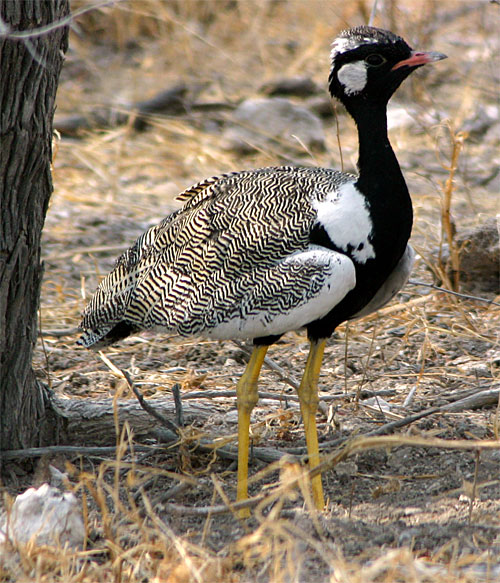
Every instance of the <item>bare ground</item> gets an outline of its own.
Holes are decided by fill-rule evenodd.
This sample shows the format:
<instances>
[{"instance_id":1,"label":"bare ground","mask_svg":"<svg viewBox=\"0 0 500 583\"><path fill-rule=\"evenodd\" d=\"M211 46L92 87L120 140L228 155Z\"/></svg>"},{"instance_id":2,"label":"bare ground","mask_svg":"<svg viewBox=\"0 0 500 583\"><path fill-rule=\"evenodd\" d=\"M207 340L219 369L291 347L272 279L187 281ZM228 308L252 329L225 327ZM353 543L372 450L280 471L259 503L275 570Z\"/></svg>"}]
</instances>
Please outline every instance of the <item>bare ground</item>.
<instances>
[{"instance_id":1,"label":"bare ground","mask_svg":"<svg viewBox=\"0 0 500 583\"><path fill-rule=\"evenodd\" d=\"M340 328L328 345L320 379L322 407L318 417L320 442L330 467L323 475L327 509L317 515L300 478L305 442L292 382L301 376L308 348L304 333L288 333L268 353L288 378L265 368L259 387L264 394L253 414L252 437L255 453L250 469L252 496L263 495L248 522L239 522L232 513L207 514L207 508L235 500L235 462L196 446L201 442L236 447L236 414L234 388L247 359L238 345L197 339L187 341L148 333L125 341L105 353L113 364L129 371L138 389L149 399L172 400L172 386L179 382L183 402L204 405L204 416L186 414L181 443L131 454L42 457L33 477L12 464L11 494L47 479L49 462L68 473L69 485L83 501L89 538L86 556L37 560L33 549L21 553L22 560L0 561L0 580L87 581L389 581L497 581L500 577L500 450L490 446L499 436L499 400L482 407L445 407L466 396L500 388L499 311L497 305L452 296L430 288L409 284L393 303L378 314ZM311 159L294 140L244 158L222 148L220 116L189 112L181 116L154 117L147 132L138 133L129 125L87 132L82 139L61 139L54 163L55 190L45 229L44 252L46 271L41 310L42 337L34 360L37 373L61 398L130 400L135 397L99 356L75 347L76 335L55 334L76 328L86 298L117 257L141 232L176 207L175 194L202 177L237 168L275 164L290 160L339 167L335 121L325 119L328 150ZM131 10L102 9L77 29L60 89L58 114L84 113L90 106L138 101L182 79L205 84L200 100L233 102L257 92L262 81L280 76L309 75L323 88L330 39L341 27L362 23L362 1L348 8L337 2L231 3L167 3L130 4ZM440 266L436 253L442 241L441 210L452 151L460 130L471 129L460 155L452 192L452 213L458 233L498 213L498 69L497 7L496 4L391 2L378 22L449 56L438 68L420 73L398 95L397 103L412 109L416 123L390 134L413 195L416 217L413 241L420 255L412 280L433 283ZM159 445L157 420L151 419L150 429L100 435L99 444ZM396 442L363 440L363 436L384 425L435 408L434 412L396 430ZM339 113L344 166L351 170L356 159L356 143L351 121ZM263 447L289 456L270 466L258 456ZM63 428L61 442L86 446L91 440ZM358 436L359 448L339 461L338 454ZM482 292L480 282L473 282L475 293L493 301L496 293ZM178 489L179 475L194 478ZM492 116L481 125L485 110ZM295 478L299 487L286 487Z\"/></svg>"}]
</instances>

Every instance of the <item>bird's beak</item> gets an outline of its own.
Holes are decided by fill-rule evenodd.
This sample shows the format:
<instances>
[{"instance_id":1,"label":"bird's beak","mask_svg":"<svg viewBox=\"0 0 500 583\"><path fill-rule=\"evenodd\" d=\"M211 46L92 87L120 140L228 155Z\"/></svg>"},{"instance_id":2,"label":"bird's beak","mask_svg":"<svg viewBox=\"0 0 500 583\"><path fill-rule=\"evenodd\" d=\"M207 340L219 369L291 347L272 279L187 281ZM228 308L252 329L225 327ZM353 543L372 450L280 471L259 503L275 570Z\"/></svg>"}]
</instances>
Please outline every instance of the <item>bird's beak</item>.
<instances>
[{"instance_id":1,"label":"bird's beak","mask_svg":"<svg viewBox=\"0 0 500 583\"><path fill-rule=\"evenodd\" d=\"M395 70L403 66L414 67L423 65L437 61L447 58L447 55L437 52L428 52L412 51L411 56L407 59L400 61L393 66L391 70Z\"/></svg>"}]
</instances>

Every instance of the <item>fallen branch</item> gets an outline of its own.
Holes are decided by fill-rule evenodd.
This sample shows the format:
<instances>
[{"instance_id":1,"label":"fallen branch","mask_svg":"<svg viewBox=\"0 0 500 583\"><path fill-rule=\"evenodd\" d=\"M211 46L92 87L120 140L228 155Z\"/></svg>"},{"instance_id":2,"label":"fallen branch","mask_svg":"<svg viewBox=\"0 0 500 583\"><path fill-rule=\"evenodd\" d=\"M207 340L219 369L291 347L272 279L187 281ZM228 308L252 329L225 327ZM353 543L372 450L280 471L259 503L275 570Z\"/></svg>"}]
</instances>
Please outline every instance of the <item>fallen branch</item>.
<instances>
[{"instance_id":1,"label":"fallen branch","mask_svg":"<svg viewBox=\"0 0 500 583\"><path fill-rule=\"evenodd\" d=\"M64 440L71 445L91 445L108 446L115 445L116 441L115 424L113 414L113 399L109 398L93 400L83 399L70 399L52 392L50 396L51 406L64 421ZM154 437L155 424L151 421L151 414L145 410L135 399L121 400L117 401L118 416L121 424L128 422L137 441L149 437ZM213 408L203 403L190 402L184 404L184 416L188 422L195 420L205 420L214 413ZM172 398L153 398L147 400L148 405L158 414L165 418L175 418L175 406Z\"/></svg>"},{"instance_id":2,"label":"fallen branch","mask_svg":"<svg viewBox=\"0 0 500 583\"><path fill-rule=\"evenodd\" d=\"M208 390L194 391L182 394L182 400L198 399L231 398L236 398L236 390ZM285 393L276 393L258 390L259 399L264 399L282 402L290 401L295 403L299 403L298 395ZM346 393L335 393L319 396L319 400L326 403L333 401L355 398L358 394L354 391ZM375 391L368 389L362 389L360 396L364 399L379 396L394 396L396 393L396 389L384 389L379 391Z\"/></svg>"},{"instance_id":3,"label":"fallen branch","mask_svg":"<svg viewBox=\"0 0 500 583\"><path fill-rule=\"evenodd\" d=\"M72 456L80 456L99 457L115 455L118 448L114 446L82 446L59 445L55 446L37 447L21 449L0 451L1 460L35 458L43 456L67 455ZM166 451L165 445L169 446L168 451L172 451L172 446L177 447L181 443L177 436L171 432L157 434L162 445L144 445L136 444L132 447L127 447L126 452L131 453L162 453ZM238 459L237 449L223 446L219 447L214 441L207 439L201 439L194 449L204 453L215 452L220 458L234 461ZM256 447L252 449L252 459L256 459L265 463L272 463L278 461L285 454L273 448Z\"/></svg>"},{"instance_id":4,"label":"fallen branch","mask_svg":"<svg viewBox=\"0 0 500 583\"><path fill-rule=\"evenodd\" d=\"M52 404L59 414L67 420L67 437L72 441L110 442L115 440L114 423L112 409L112 399L106 399L90 401L63 398L52 394L51 399ZM500 388L480 392L455 402L423 411L385 424L359 437L358 439L384 436L398 429L435 413L446 412L455 412L494 404L499 400ZM179 439L177 434L169 430L151 426L150 413L145 411L134 401L118 401L118 412L121 421L127 420L133 429L136 438L146 434L170 446ZM62 445L55 446L2 451L1 455L4 459L25 458L59 454L96 456L111 455L116 452L116 446L82 446ZM307 447L287 448L280 450L268 447L252 447L252 457L265 463L275 462L288 454L300 456L307 454ZM210 439L202 438L194 448L203 453L215 451L219 457L231 460L237 460L237 447L220 446ZM186 417L207 417L213 413L212 409L199 404L191 405L183 404ZM162 411L162 415L175 414L175 405L169 400L156 398L148 400L155 409ZM345 444L349 437L342 437L319 444L322 452ZM135 445L133 449L137 452L164 451L162 446Z\"/></svg>"},{"instance_id":5,"label":"fallen branch","mask_svg":"<svg viewBox=\"0 0 500 583\"><path fill-rule=\"evenodd\" d=\"M94 108L85 115L60 116L56 115L54 123L55 128L62 136L77 138L85 131L114 127L132 122L132 127L137 131L143 131L148 128L151 117L161 115L182 115L193 111L206 112L222 112L236 108L235 104L215 101L209 102L197 102L197 98L206 85L200 84L188 87L183 82L171 88L161 91L150 99L130 104L125 104L120 107L112 106L103 106Z\"/></svg>"},{"instance_id":6,"label":"fallen branch","mask_svg":"<svg viewBox=\"0 0 500 583\"><path fill-rule=\"evenodd\" d=\"M495 388L481 391L456 401L440 407L441 411L456 412L462 411L465 409L474 409L486 406L494 405L499 402L500 394L500 388Z\"/></svg>"},{"instance_id":7,"label":"fallen branch","mask_svg":"<svg viewBox=\"0 0 500 583\"><path fill-rule=\"evenodd\" d=\"M265 495L262 494L233 504L229 506L224 504L211 506L195 507L197 506L189 507L172 503L167 503L164 505L166 511L178 515L204 516L215 515L219 515L229 513L235 513L242 509L255 507L265 499Z\"/></svg>"},{"instance_id":8,"label":"fallen branch","mask_svg":"<svg viewBox=\"0 0 500 583\"><path fill-rule=\"evenodd\" d=\"M0 456L1 460L35 458L43 456L52 456L61 455L78 456L99 457L112 455L116 454L118 448L115 446L80 446L59 445L55 446L36 447L21 449L0 451ZM143 453L149 452L158 448L157 446L135 445L132 448L127 445L127 451L131 452L133 448L134 452ZM120 451L123 449L120 445Z\"/></svg>"},{"instance_id":9,"label":"fallen branch","mask_svg":"<svg viewBox=\"0 0 500 583\"><path fill-rule=\"evenodd\" d=\"M435 413L448 412L457 412L466 409L472 409L490 405L495 405L498 401L500 397L500 388L496 388L479 392L449 404L431 408L388 423L384 424L377 428L360 436L364 438L387 435L398 429ZM344 443L349 438L339 438L319 444L321 451L337 447ZM288 448L287 453L298 455L304 455L307 451L306 447Z\"/></svg>"}]
</instances>

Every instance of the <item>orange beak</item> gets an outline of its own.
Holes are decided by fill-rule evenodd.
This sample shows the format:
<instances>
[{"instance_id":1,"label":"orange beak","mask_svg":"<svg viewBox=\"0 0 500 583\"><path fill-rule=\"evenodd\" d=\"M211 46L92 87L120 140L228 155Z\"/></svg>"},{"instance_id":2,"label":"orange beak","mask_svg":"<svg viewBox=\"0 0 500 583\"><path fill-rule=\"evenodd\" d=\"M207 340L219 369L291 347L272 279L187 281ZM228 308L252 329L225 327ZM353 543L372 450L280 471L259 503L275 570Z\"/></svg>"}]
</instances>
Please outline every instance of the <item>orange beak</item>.
<instances>
[{"instance_id":1,"label":"orange beak","mask_svg":"<svg viewBox=\"0 0 500 583\"><path fill-rule=\"evenodd\" d=\"M407 59L402 60L394 65L391 70L395 70L403 66L414 67L419 66L441 60L447 58L447 55L437 52L426 52L412 51L411 56Z\"/></svg>"}]
</instances>

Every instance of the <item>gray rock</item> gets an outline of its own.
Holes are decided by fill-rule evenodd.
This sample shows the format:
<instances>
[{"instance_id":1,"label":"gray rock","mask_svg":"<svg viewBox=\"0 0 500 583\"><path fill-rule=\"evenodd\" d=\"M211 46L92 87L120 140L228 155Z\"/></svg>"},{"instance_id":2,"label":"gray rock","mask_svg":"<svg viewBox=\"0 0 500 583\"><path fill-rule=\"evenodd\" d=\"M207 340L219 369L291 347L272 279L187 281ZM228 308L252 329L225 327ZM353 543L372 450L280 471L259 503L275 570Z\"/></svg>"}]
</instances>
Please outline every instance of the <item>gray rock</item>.
<instances>
[{"instance_id":1,"label":"gray rock","mask_svg":"<svg viewBox=\"0 0 500 583\"><path fill-rule=\"evenodd\" d=\"M323 127L320 119L307 109L284 98L252 98L246 100L234 111L233 116L234 123L225 129L223 136L226 148L237 151L243 154L252 152L257 148L264 148L277 144L297 147L301 141L308 149L317 150L325 150L325 145Z\"/></svg>"},{"instance_id":2,"label":"gray rock","mask_svg":"<svg viewBox=\"0 0 500 583\"><path fill-rule=\"evenodd\" d=\"M468 133L471 140L478 141L496 124L498 129L498 123L500 116L499 108L495 105L487 105L481 104L473 115L464 121L462 129Z\"/></svg>"},{"instance_id":3,"label":"gray rock","mask_svg":"<svg viewBox=\"0 0 500 583\"><path fill-rule=\"evenodd\" d=\"M460 250L460 276L461 290L476 293L485 292L500 293L500 215L496 217L490 217L480 225L458 232L456 238L457 245ZM449 264L449 252L448 245L444 245L442 255L443 264ZM439 252L437 248L432 255L437 260Z\"/></svg>"},{"instance_id":4,"label":"gray rock","mask_svg":"<svg viewBox=\"0 0 500 583\"><path fill-rule=\"evenodd\" d=\"M306 97L317 94L320 91L318 87L310 77L290 77L288 78L280 78L274 79L265 83L260 87L260 91L265 94L271 96L276 96L291 95L299 97Z\"/></svg>"},{"instance_id":5,"label":"gray rock","mask_svg":"<svg viewBox=\"0 0 500 583\"><path fill-rule=\"evenodd\" d=\"M460 254L460 263L461 279L467 287L471 288L475 286L484 291L490 291L496 294L500 293L500 242L499 237L500 217L494 218L492 217L477 227L458 234L457 241L459 246L462 250Z\"/></svg>"},{"instance_id":6,"label":"gray rock","mask_svg":"<svg viewBox=\"0 0 500 583\"><path fill-rule=\"evenodd\" d=\"M304 100L305 106L313 113L317 115L321 118L331 118L334 116L335 104L333 99L328 95L315 95ZM344 108L340 107L336 109L337 115L345 115L346 113Z\"/></svg>"}]
</instances>

